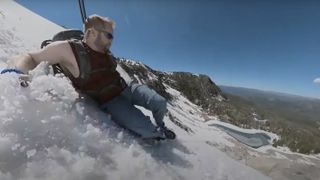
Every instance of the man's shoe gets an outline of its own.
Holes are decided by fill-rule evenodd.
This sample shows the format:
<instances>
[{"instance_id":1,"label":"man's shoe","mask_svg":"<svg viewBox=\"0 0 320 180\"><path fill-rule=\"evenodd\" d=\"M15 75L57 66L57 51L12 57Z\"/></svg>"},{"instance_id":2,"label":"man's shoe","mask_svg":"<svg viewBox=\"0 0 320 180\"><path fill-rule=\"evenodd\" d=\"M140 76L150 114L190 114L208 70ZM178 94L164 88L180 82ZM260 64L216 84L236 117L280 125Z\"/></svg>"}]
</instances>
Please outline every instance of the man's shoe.
<instances>
[{"instance_id":1,"label":"man's shoe","mask_svg":"<svg viewBox=\"0 0 320 180\"><path fill-rule=\"evenodd\" d=\"M161 131L164 135L166 139L175 139L176 138L176 134L171 130L165 127L161 127L160 129L160 133Z\"/></svg>"}]
</instances>

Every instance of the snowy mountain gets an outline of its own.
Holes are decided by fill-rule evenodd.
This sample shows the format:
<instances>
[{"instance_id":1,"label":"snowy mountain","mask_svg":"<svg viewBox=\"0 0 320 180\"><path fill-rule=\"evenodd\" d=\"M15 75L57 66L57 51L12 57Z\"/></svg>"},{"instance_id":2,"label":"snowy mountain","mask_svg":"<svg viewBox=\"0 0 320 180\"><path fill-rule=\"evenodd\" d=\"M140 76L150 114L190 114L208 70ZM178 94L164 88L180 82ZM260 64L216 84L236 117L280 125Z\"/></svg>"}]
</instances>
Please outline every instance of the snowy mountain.
<instances>
[{"instance_id":1,"label":"snowy mountain","mask_svg":"<svg viewBox=\"0 0 320 180\"><path fill-rule=\"evenodd\" d=\"M260 144L260 140L253 133L264 133L271 138L269 143L274 139L279 137L274 134L257 130L245 130L229 124L221 122L217 116L209 115L198 105L190 101L187 94L182 93L180 84L172 81L178 81L181 76L154 81L154 85L169 101L169 113L165 118L166 124L176 132L178 137L173 141L165 141L152 146L146 146L138 139L112 122L110 115L101 112L95 103L86 98L81 98L65 77L49 75L46 74L48 66L44 63L31 72L33 79L28 88L20 87L16 74L0 74L0 180L31 179L94 179L98 180L113 179L148 179L152 180L163 179L204 179L213 180L236 179L315 179L319 177L320 157L292 153L286 149L277 149L268 144L256 149L247 145ZM5 68L8 60L13 56L31 50L38 49L43 40L50 38L62 28L35 14L10 0L0 0L0 69ZM145 75L141 76L131 72L123 66L118 66L118 70L127 81L134 80L145 84L147 79L161 79L161 75L150 68L140 63L129 61L146 69ZM224 98L219 89L214 88L203 93L213 96L212 101L223 101ZM141 108L146 115L152 116L150 112ZM203 77L204 81L212 85L212 81ZM232 131L220 128L216 125L232 129ZM187 76L193 77L191 73Z\"/></svg>"}]
</instances>

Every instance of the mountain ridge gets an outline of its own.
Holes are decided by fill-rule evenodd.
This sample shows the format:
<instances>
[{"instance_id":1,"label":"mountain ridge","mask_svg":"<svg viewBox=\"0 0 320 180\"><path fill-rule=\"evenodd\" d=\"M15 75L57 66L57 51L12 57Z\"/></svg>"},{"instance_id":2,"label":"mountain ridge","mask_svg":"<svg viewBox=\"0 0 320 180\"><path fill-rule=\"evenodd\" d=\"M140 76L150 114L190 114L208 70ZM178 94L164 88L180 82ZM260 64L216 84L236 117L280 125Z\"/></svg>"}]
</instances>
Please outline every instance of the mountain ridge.
<instances>
[{"instance_id":1,"label":"mountain ridge","mask_svg":"<svg viewBox=\"0 0 320 180\"><path fill-rule=\"evenodd\" d=\"M316 139L320 138L320 135L314 127L320 126L317 123L317 119L320 115L317 110L320 106L320 100L307 98L283 93L264 91L247 88L231 88L224 86L218 86L211 80L209 76L201 74L197 75L189 72L172 72L168 73L155 70L140 62L138 63L133 60L129 61L123 58L119 58L118 61L121 66L135 82L147 84L163 96L167 98L169 102L173 99L166 92L165 84L179 91L193 103L202 108L204 112L210 115L218 116L220 120L244 128L255 128L273 132L282 136L282 139L274 142L274 146L288 146L292 151L304 153L320 153L320 144L317 143ZM305 143L304 138L309 139L312 143Z\"/></svg>"}]
</instances>

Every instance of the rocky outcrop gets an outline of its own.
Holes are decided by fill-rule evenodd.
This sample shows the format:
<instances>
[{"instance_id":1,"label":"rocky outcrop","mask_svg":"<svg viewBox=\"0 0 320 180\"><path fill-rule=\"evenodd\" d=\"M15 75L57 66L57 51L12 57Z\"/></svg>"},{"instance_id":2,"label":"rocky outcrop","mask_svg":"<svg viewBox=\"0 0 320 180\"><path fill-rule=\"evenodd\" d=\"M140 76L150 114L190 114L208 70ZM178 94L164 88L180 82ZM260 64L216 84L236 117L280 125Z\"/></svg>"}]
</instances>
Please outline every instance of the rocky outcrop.
<instances>
[{"instance_id":1,"label":"rocky outcrop","mask_svg":"<svg viewBox=\"0 0 320 180\"><path fill-rule=\"evenodd\" d=\"M252 109L245 107L246 108L237 107L230 103L227 96L223 93L219 87L206 75L202 74L198 75L187 72L174 72L168 73L154 70L140 62L124 59L118 59L120 65L129 75L134 81L139 83L146 84L155 90L169 101L170 101L174 98L166 91L166 86L169 86L174 89L178 90L180 92L188 99L195 104L201 107L207 113L211 115L217 115L222 120L240 126L245 127L250 126L251 122L253 122Z\"/></svg>"}]
</instances>

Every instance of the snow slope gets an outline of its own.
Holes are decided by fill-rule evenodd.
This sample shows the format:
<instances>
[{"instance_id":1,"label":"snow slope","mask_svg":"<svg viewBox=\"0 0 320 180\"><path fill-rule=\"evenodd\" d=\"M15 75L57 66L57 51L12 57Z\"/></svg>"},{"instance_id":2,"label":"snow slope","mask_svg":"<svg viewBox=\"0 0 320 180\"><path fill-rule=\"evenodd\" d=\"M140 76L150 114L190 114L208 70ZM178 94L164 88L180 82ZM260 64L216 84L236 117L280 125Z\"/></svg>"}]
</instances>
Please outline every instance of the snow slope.
<instances>
[{"instance_id":1,"label":"snow slope","mask_svg":"<svg viewBox=\"0 0 320 180\"><path fill-rule=\"evenodd\" d=\"M168 87L168 91L176 97L174 102L169 105L169 111L175 119L191 130L186 131L175 124L166 116L165 121L170 128L174 129L178 136L177 140L160 143L153 146L145 146L125 131L118 127L110 120L110 116L100 111L93 102L87 99L79 99L77 93L66 78L49 75L45 75L46 67L45 62L32 72L34 79L28 88L20 87L15 74L5 74L0 76L0 180L26 179L33 179L91 179L99 180L106 179L130 179L134 180L147 179L153 180L160 179L215 179L219 180L246 179L270 179L264 175L240 162L234 160L211 144L221 144L233 146L232 142L226 140L227 134L217 128L211 127L204 123L199 108L187 100L177 91ZM25 9L11 0L0 0L0 67L5 67L9 58L19 53L39 48L42 40L47 39L62 28ZM123 70L119 69L122 75L129 79ZM151 116L150 112L141 108L147 115Z\"/></svg>"}]
</instances>

